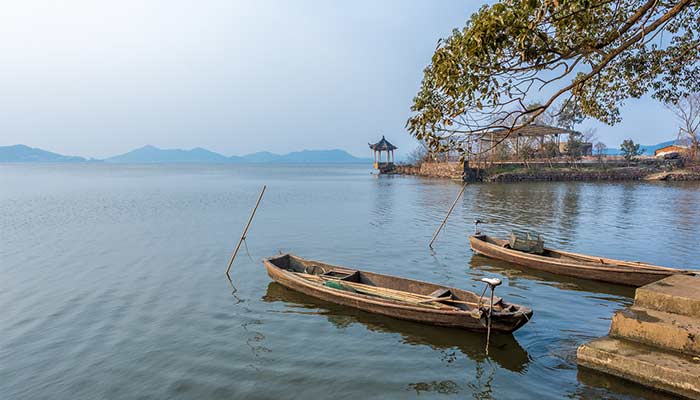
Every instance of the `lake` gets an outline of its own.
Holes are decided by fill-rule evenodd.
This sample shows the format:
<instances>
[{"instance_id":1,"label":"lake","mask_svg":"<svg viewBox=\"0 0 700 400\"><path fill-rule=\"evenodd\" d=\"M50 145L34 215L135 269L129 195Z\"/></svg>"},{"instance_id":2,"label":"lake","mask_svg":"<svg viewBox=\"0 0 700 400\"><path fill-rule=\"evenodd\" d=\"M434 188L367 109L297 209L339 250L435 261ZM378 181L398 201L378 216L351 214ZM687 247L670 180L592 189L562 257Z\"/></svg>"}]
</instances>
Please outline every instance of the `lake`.
<instances>
[{"instance_id":1,"label":"lake","mask_svg":"<svg viewBox=\"0 0 700 400\"><path fill-rule=\"evenodd\" d=\"M700 257L700 183L568 183L470 184L431 252L426 246L461 187L457 182L412 177L371 175L367 165L177 165L27 164L0 166L0 399L66 399L89 398L123 399L414 398L667 398L636 385L576 367L576 346L607 333L613 312L632 303L633 289L519 270L511 265L473 255L467 242L475 217L487 222L480 227L486 234L507 235L511 229L531 229L542 233L547 245L567 250L697 270ZM323 261L481 291L480 277L498 277L504 281L495 294L535 309L533 319L513 335L491 337L490 356L485 356L485 335L421 325L360 312L311 299L270 282L260 260L281 251ZM263 184L269 185L243 248L232 268L233 287L224 276L228 260Z\"/></svg>"}]
</instances>

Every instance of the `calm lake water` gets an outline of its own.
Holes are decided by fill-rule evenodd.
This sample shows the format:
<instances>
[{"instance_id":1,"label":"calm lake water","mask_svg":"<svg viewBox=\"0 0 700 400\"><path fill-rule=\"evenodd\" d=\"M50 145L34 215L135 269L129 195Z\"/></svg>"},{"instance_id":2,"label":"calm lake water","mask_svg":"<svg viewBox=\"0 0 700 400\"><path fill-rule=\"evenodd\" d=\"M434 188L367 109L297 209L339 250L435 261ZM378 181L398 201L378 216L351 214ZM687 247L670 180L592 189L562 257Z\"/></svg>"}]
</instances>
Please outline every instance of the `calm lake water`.
<instances>
[{"instance_id":1,"label":"calm lake water","mask_svg":"<svg viewBox=\"0 0 700 400\"><path fill-rule=\"evenodd\" d=\"M542 232L548 245L563 249L684 268L698 268L700 257L700 183L567 183L470 185L431 252L426 246L460 187L455 182L407 177L377 177L365 166L126 166L98 165L0 165L0 399L119 399L416 398L667 398L642 387L577 368L574 355L579 344L607 333L613 312L632 303L633 289L520 271L508 264L472 255L467 242L475 217L486 221L483 232L505 235L512 229L529 228ZM500 277L504 282L497 294L535 309L533 320L512 336L493 336L490 356L484 355L485 335L420 325L359 312L310 299L270 282L259 259L280 252L481 291L480 277ZM224 277L225 266L263 183L269 187L248 236L248 249L240 253L232 269L234 287Z\"/></svg>"}]
</instances>

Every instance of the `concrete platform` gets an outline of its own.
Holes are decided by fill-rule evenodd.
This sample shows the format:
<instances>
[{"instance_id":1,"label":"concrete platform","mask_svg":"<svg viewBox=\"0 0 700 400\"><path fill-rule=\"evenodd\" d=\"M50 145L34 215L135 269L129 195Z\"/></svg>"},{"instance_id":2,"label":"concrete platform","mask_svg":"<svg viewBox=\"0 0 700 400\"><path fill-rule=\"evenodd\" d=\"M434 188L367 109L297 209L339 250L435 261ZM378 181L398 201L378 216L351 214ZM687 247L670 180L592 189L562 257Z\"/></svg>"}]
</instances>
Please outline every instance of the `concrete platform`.
<instances>
[{"instance_id":1,"label":"concrete platform","mask_svg":"<svg viewBox=\"0 0 700 400\"><path fill-rule=\"evenodd\" d=\"M617 312L613 318L609 334L611 337L622 338L665 349L693 355L700 355L700 320L692 317L633 306Z\"/></svg>"},{"instance_id":2,"label":"concrete platform","mask_svg":"<svg viewBox=\"0 0 700 400\"><path fill-rule=\"evenodd\" d=\"M578 365L589 368L678 395L700 400L700 277L685 275L675 275L637 289L633 306L617 312L614 316L608 337L597 339L579 347L577 353Z\"/></svg>"},{"instance_id":3,"label":"concrete platform","mask_svg":"<svg viewBox=\"0 0 700 400\"><path fill-rule=\"evenodd\" d=\"M622 339L604 337L590 342L579 347L577 353L578 365L591 368L645 385L693 399L700 399L700 360L696 361L690 356L657 349L649 346Z\"/></svg>"},{"instance_id":4,"label":"concrete platform","mask_svg":"<svg viewBox=\"0 0 700 400\"><path fill-rule=\"evenodd\" d=\"M637 289L634 302L635 306L654 310L700 318L700 276L675 275Z\"/></svg>"}]
</instances>

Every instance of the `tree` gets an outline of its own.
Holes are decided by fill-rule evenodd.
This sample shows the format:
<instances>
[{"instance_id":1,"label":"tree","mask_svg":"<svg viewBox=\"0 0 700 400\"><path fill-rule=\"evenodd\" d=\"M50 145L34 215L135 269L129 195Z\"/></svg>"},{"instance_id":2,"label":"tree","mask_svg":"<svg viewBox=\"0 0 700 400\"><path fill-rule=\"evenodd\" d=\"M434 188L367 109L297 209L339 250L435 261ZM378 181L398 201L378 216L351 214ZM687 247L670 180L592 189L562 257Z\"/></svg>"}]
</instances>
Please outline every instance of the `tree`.
<instances>
[{"instance_id":1,"label":"tree","mask_svg":"<svg viewBox=\"0 0 700 400\"><path fill-rule=\"evenodd\" d=\"M534 157L535 153L535 149L529 141L522 144L519 147L519 155L521 159L524 163L527 168L530 168L529 161Z\"/></svg>"},{"instance_id":2,"label":"tree","mask_svg":"<svg viewBox=\"0 0 700 400\"><path fill-rule=\"evenodd\" d=\"M571 130L573 130L575 126L583 121L584 117L579 107L577 107L575 102L565 102L554 114L556 117L556 122L558 126ZM551 111L548 109L543 112L544 115ZM531 107L532 110L535 107Z\"/></svg>"},{"instance_id":3,"label":"tree","mask_svg":"<svg viewBox=\"0 0 700 400\"><path fill-rule=\"evenodd\" d=\"M597 142L594 146L598 160L599 163L602 163L604 154L606 147L606 145L602 142Z\"/></svg>"},{"instance_id":4,"label":"tree","mask_svg":"<svg viewBox=\"0 0 700 400\"><path fill-rule=\"evenodd\" d=\"M584 144L583 135L577 132L573 132L569 134L569 138L567 144L567 153L572 163L572 164L576 165L576 161L580 160L583 154Z\"/></svg>"},{"instance_id":5,"label":"tree","mask_svg":"<svg viewBox=\"0 0 700 400\"><path fill-rule=\"evenodd\" d=\"M411 165L420 166L424 162L428 160L429 154L425 145L421 143L412 151L407 155L407 163Z\"/></svg>"},{"instance_id":6,"label":"tree","mask_svg":"<svg viewBox=\"0 0 700 400\"><path fill-rule=\"evenodd\" d=\"M628 167L632 161L637 161L636 157L644 153L640 149L640 145L634 143L633 139L625 139L622 144L620 148L624 158L627 162Z\"/></svg>"},{"instance_id":7,"label":"tree","mask_svg":"<svg viewBox=\"0 0 700 400\"><path fill-rule=\"evenodd\" d=\"M503 128L512 133L534 121L547 110L559 108L559 116L592 117L610 125L620 121L619 106L626 98L638 98L647 93L662 101L673 101L687 95L700 84L700 2L696 0L632 0L620 1L598 0L502 0L494 4L484 6L459 30L455 29L449 37L439 42L430 64L424 71L424 78L411 108L413 112L407 123L408 130L418 139L426 141L431 148L445 147L444 137L484 135L496 128ZM553 93L540 104L528 107L528 100L534 93ZM462 149L460 140L448 144Z\"/></svg>"},{"instance_id":8,"label":"tree","mask_svg":"<svg viewBox=\"0 0 700 400\"><path fill-rule=\"evenodd\" d=\"M597 132L596 128L590 128L586 129L581 132L582 136L582 141L586 143L591 143L591 144L597 140L598 139L597 135L596 131Z\"/></svg>"},{"instance_id":9,"label":"tree","mask_svg":"<svg viewBox=\"0 0 700 400\"><path fill-rule=\"evenodd\" d=\"M552 166L552 161L551 163L552 158L555 158L559 156L559 148L556 142L550 140L546 142L545 141L543 148L544 157L546 157L550 165L551 168Z\"/></svg>"},{"instance_id":10,"label":"tree","mask_svg":"<svg viewBox=\"0 0 700 400\"><path fill-rule=\"evenodd\" d=\"M667 108L674 113L680 125L678 136L678 142L689 145L689 158L694 161L698 161L700 148L700 92L695 92L679 99L675 103L671 102L667 103Z\"/></svg>"}]
</instances>

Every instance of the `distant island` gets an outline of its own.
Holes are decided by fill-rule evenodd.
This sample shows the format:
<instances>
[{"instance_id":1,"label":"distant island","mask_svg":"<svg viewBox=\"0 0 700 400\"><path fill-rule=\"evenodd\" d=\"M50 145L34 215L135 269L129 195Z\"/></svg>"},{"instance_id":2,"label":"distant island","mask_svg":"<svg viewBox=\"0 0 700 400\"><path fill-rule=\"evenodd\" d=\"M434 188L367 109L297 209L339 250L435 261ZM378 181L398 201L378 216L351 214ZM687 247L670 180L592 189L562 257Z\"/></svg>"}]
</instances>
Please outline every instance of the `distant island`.
<instances>
[{"instance_id":1,"label":"distant island","mask_svg":"<svg viewBox=\"0 0 700 400\"><path fill-rule=\"evenodd\" d=\"M19 144L10 146L0 146L0 163L27 162L60 163L93 162L116 163L239 163L275 163L279 164L288 163L297 164L320 163L371 163L373 159L356 157L343 150L336 149L330 150L306 150L282 154L278 154L267 152L259 152L241 156L227 156L202 148L186 149L163 149L149 145L118 155L101 160L72 156L67 156Z\"/></svg>"},{"instance_id":2,"label":"distant island","mask_svg":"<svg viewBox=\"0 0 700 400\"><path fill-rule=\"evenodd\" d=\"M4 146L0 146L0 162L87 162L88 160L82 157L72 156L67 156L51 152L36 148L32 148L24 145L18 144L20 145Z\"/></svg>"}]
</instances>

